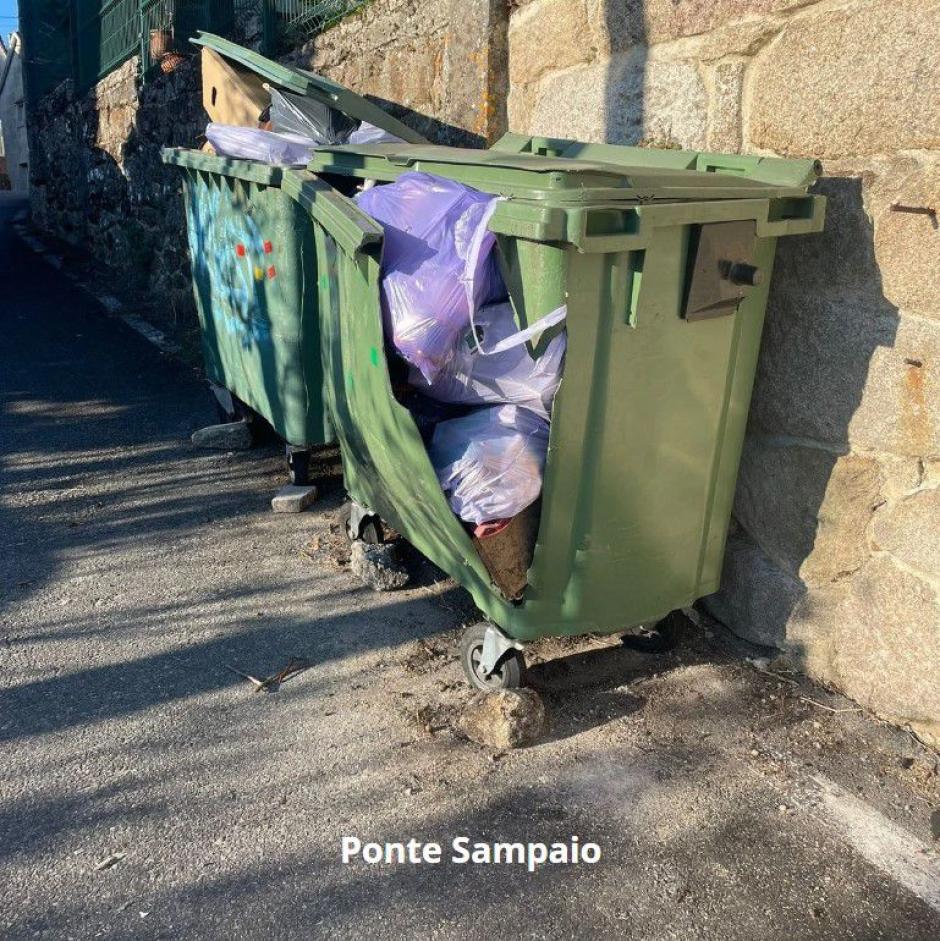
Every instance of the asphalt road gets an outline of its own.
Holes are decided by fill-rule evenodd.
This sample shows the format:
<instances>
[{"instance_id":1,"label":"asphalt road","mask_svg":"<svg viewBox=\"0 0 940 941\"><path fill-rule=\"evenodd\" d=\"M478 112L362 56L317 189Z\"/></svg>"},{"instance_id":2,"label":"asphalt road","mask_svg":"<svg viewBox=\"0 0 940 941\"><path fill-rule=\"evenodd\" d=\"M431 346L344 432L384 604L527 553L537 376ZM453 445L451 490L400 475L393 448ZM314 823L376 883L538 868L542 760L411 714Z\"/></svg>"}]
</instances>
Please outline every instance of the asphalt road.
<instances>
[{"instance_id":1,"label":"asphalt road","mask_svg":"<svg viewBox=\"0 0 940 941\"><path fill-rule=\"evenodd\" d=\"M301 516L274 516L268 501L285 476L276 449L230 454L195 453L188 433L214 418L199 377L158 352L17 238L10 221L17 206L0 193L0 750L0 936L7 938L440 938L833 939L935 941L940 935L940 867L929 821L940 800L936 758L903 733L878 724L846 702L785 673L775 676L752 668L712 630L690 630L676 653L652 659L599 640L544 644L532 651L533 682L544 694L553 722L544 742L520 752L493 753L461 739L453 724L468 695L453 657L467 598L423 569L421 586L395 595L373 595L337 561L328 521L342 494L337 478L325 479L321 502ZM603 853L595 865L551 866L341 864L340 839L450 841L461 834L476 840L594 841ZM228 667L256 675L272 674L295 655L313 666L272 694L258 693Z\"/></svg>"}]
</instances>

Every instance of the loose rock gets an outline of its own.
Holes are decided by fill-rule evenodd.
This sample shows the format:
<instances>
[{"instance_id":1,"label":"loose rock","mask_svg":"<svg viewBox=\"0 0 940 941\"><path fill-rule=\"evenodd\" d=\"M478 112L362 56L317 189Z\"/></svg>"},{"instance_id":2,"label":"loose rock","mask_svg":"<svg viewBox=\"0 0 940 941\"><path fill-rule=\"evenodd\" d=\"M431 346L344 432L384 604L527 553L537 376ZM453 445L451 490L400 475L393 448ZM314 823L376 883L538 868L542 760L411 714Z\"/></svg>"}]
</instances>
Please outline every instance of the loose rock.
<instances>
[{"instance_id":1,"label":"loose rock","mask_svg":"<svg viewBox=\"0 0 940 941\"><path fill-rule=\"evenodd\" d=\"M208 426L198 430L192 434L191 439L193 446L199 448L222 450L246 450L252 447L252 436L247 422L242 421Z\"/></svg>"},{"instance_id":2,"label":"loose rock","mask_svg":"<svg viewBox=\"0 0 940 941\"><path fill-rule=\"evenodd\" d=\"M280 489L271 501L272 509L275 513L301 513L316 501L318 494L317 487L313 485L303 486L288 484Z\"/></svg>"},{"instance_id":3,"label":"loose rock","mask_svg":"<svg viewBox=\"0 0 940 941\"><path fill-rule=\"evenodd\" d=\"M124 859L126 854L123 852L114 852L103 858L95 864L95 871L102 871L111 868Z\"/></svg>"},{"instance_id":4,"label":"loose rock","mask_svg":"<svg viewBox=\"0 0 940 941\"><path fill-rule=\"evenodd\" d=\"M499 750L524 747L537 741L546 727L546 711L539 693L529 689L516 690L504 690L477 693L464 709L459 719L458 727L467 737L478 744Z\"/></svg>"},{"instance_id":5,"label":"loose rock","mask_svg":"<svg viewBox=\"0 0 940 941\"><path fill-rule=\"evenodd\" d=\"M349 562L351 570L376 591L389 591L402 588L409 582L409 574L397 559L391 546L385 545L371 545L356 539L351 545Z\"/></svg>"}]
</instances>

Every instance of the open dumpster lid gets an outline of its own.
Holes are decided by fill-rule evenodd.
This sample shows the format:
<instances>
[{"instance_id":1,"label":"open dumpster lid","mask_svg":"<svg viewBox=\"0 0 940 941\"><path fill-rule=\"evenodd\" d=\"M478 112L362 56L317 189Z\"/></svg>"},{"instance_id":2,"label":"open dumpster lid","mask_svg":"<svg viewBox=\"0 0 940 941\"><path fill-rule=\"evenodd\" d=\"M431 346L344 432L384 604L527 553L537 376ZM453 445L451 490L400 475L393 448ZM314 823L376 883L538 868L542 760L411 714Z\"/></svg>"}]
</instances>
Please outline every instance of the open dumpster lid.
<instances>
[{"instance_id":1,"label":"open dumpster lid","mask_svg":"<svg viewBox=\"0 0 940 941\"><path fill-rule=\"evenodd\" d=\"M625 165L598 159L565 157L491 149L481 150L430 145L406 145L384 144L364 146L335 146L318 149L307 166L311 172L385 181L395 179L405 170L420 171L447 177L484 191L509 196L580 202L599 199L666 200L762 198L805 195L806 186L788 182L773 183L744 176L659 166Z\"/></svg>"},{"instance_id":2,"label":"open dumpster lid","mask_svg":"<svg viewBox=\"0 0 940 941\"><path fill-rule=\"evenodd\" d=\"M199 31L198 35L190 40L194 44L210 48L223 57L250 70L275 87L312 98L353 118L367 122L410 143L426 143L425 138L375 104L335 81L308 71L278 63L240 45L211 33Z\"/></svg>"}]
</instances>

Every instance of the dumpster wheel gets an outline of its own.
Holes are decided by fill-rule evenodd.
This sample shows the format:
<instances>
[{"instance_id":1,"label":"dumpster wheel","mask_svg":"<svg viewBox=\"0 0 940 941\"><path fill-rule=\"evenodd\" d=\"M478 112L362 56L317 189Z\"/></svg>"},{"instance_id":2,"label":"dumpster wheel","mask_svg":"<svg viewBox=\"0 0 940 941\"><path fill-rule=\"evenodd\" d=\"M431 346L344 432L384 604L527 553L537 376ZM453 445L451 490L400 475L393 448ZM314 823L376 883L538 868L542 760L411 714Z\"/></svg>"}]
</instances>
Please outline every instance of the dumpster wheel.
<instances>
[{"instance_id":1,"label":"dumpster wheel","mask_svg":"<svg viewBox=\"0 0 940 941\"><path fill-rule=\"evenodd\" d=\"M224 424L243 422L247 424L253 444L263 444L276 440L276 435L267 421L260 415L223 387L210 381L210 388L219 423Z\"/></svg>"},{"instance_id":2,"label":"dumpster wheel","mask_svg":"<svg viewBox=\"0 0 940 941\"><path fill-rule=\"evenodd\" d=\"M483 663L485 638L488 630L495 631L493 626L485 622L479 622L466 629L460 642L460 661L466 676L472 686L483 691L518 688L523 685L525 674L525 661L521 650L510 646L498 659L492 672L487 676L484 671Z\"/></svg>"}]
</instances>

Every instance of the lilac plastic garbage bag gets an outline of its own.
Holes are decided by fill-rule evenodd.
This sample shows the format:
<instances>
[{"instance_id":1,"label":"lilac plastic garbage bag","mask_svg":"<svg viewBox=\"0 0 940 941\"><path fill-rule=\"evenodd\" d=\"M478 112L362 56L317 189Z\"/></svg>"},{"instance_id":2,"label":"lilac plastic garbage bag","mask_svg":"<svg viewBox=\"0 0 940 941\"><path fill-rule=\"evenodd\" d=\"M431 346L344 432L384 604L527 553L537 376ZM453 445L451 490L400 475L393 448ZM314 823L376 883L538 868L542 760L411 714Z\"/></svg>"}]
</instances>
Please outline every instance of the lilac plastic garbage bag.
<instances>
[{"instance_id":1,"label":"lilac plastic garbage bag","mask_svg":"<svg viewBox=\"0 0 940 941\"><path fill-rule=\"evenodd\" d=\"M552 403L561 379L566 347L566 332L560 333L549 342L541 356L533 360L524 344L487 355L498 343L508 339L516 333L517 327L511 305L507 302L486 306L475 314L474 321L482 353L474 343L470 327L461 334L453 357L439 372L429 386L424 386L416 369L411 369L409 379L426 396L442 403L473 405L506 403L524 406L544 418L550 418Z\"/></svg>"},{"instance_id":2,"label":"lilac plastic garbage bag","mask_svg":"<svg viewBox=\"0 0 940 941\"><path fill-rule=\"evenodd\" d=\"M426 381L430 383L453 355L459 333L470 324L470 304L478 306L507 296L493 251L496 236L485 228L497 199L450 180L424 173L412 172L401 175L396 182L367 189L355 197L359 207L383 226L385 237L382 264L382 303L386 333L401 356L418 369Z\"/></svg>"},{"instance_id":3,"label":"lilac plastic garbage bag","mask_svg":"<svg viewBox=\"0 0 940 941\"><path fill-rule=\"evenodd\" d=\"M539 498L549 437L549 422L528 410L512 404L482 408L462 417L446 420L437 425L429 451L432 464L452 509L461 519L475 524L513 517Z\"/></svg>"}]
</instances>

